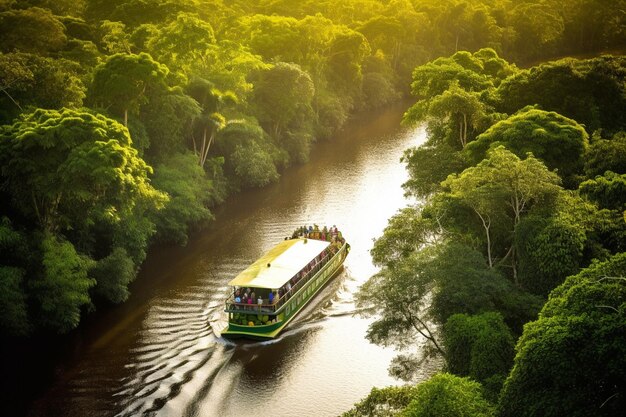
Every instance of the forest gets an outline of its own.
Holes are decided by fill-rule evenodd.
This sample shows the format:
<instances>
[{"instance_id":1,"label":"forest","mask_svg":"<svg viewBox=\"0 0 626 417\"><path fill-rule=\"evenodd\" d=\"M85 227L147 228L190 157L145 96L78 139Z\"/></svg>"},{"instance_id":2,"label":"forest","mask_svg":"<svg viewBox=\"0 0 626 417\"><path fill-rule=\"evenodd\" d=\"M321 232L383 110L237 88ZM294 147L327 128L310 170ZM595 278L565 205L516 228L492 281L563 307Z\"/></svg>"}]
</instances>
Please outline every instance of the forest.
<instances>
[{"instance_id":1,"label":"forest","mask_svg":"<svg viewBox=\"0 0 626 417\"><path fill-rule=\"evenodd\" d=\"M329 140L355 112L383 107L409 96L414 102L403 117L406 125L425 125L429 136L426 146L406 150L403 160L410 174L404 190L419 203L397 212L373 247L372 257L381 270L363 286L356 300L363 314L377 317L366 335L370 342L403 350L392 363L389 373L408 382L406 386L376 389L344 415L479 416L618 416L626 405L624 316L626 312L626 65L626 0L348 0L344 1L238 0L1 0L0 11L0 339L9 340L68 333L97 308L123 302L152 244L186 244L190 235L212 221L214 208L233 193L274 183L288 166L306 163L316 141ZM415 385L415 370L425 361L442 360L444 372Z\"/></svg>"}]
</instances>

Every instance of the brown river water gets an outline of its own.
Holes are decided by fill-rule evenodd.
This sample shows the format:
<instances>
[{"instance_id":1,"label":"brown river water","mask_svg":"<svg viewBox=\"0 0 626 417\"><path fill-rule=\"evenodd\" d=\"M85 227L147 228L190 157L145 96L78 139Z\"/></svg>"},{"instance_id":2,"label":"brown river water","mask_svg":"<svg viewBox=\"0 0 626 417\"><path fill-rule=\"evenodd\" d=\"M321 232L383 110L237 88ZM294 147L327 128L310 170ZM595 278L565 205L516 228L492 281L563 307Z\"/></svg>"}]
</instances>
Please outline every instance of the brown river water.
<instances>
[{"instance_id":1,"label":"brown river water","mask_svg":"<svg viewBox=\"0 0 626 417\"><path fill-rule=\"evenodd\" d=\"M186 248L155 248L149 255L126 303L90 316L81 330L77 331L48 367L53 369L27 404L27 416L284 416L334 416L343 413L375 387L401 384L388 375L388 364L397 351L372 345L364 337L371 320L357 316L353 299L358 287L377 271L368 254L375 238L381 235L389 217L407 203L400 185L408 178L404 166L399 161L404 149L424 142L425 131L400 127L401 116L407 102L387 109L358 115L333 140L316 144L308 164L286 170L277 184L235 195L216 210L216 222L192 238ZM352 246L343 271L330 282L276 340L265 342L232 342L219 337L213 330L225 326L224 300L229 291L228 282L245 267L302 224L337 225ZM423 369L423 376L432 373L432 369Z\"/></svg>"}]
</instances>

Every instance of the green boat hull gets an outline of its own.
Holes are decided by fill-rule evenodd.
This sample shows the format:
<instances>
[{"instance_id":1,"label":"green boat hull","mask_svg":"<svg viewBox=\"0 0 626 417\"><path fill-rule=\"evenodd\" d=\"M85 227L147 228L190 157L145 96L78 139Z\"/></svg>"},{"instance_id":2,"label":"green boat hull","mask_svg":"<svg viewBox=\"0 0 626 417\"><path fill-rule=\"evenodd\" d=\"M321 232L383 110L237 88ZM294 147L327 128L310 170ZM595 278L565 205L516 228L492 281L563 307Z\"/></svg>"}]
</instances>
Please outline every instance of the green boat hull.
<instances>
[{"instance_id":1,"label":"green boat hull","mask_svg":"<svg viewBox=\"0 0 626 417\"><path fill-rule=\"evenodd\" d=\"M281 307L275 313L270 314L277 317L277 322L265 325L261 325L251 326L233 323L232 318L233 313L229 313L229 324L226 330L222 331L221 335L229 339L240 338L244 338L262 340L272 339L278 336L281 332L330 280L341 271L345 259L349 251L350 247L346 242L337 253L301 288ZM250 311L250 315L256 315L256 311Z\"/></svg>"}]
</instances>

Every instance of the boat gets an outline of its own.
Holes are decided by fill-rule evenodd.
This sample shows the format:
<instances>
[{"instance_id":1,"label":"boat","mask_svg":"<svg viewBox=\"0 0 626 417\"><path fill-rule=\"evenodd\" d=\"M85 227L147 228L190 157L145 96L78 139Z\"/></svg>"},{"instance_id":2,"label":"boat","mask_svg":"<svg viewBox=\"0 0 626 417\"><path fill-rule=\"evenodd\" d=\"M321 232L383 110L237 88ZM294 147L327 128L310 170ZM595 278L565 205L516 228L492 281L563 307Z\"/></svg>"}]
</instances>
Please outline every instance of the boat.
<instances>
[{"instance_id":1,"label":"boat","mask_svg":"<svg viewBox=\"0 0 626 417\"><path fill-rule=\"evenodd\" d=\"M231 280L228 285L232 287L231 293L225 303L225 311L228 315L228 326L220 335L229 338L274 339L334 276L339 272L351 247L334 227L328 234L320 232L307 232L304 227L295 232L291 239L287 239L279 243Z\"/></svg>"}]
</instances>

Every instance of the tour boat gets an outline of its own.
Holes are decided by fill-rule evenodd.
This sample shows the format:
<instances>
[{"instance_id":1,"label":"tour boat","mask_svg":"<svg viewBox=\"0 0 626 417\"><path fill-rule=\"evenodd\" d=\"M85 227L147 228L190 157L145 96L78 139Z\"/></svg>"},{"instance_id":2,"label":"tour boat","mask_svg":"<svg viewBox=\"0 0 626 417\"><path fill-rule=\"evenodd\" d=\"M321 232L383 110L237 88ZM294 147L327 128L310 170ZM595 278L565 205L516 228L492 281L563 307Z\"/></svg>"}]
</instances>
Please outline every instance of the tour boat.
<instances>
[{"instance_id":1,"label":"tour boat","mask_svg":"<svg viewBox=\"0 0 626 417\"><path fill-rule=\"evenodd\" d=\"M228 338L274 339L320 290L341 268L350 248L335 228L333 233L323 234L319 232L305 233L306 237L294 235L292 239L282 241L243 271L228 284L234 288L226 302L225 310L228 314L228 326L221 335Z\"/></svg>"}]
</instances>

